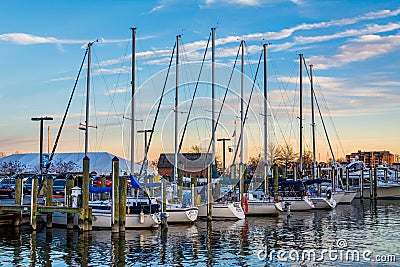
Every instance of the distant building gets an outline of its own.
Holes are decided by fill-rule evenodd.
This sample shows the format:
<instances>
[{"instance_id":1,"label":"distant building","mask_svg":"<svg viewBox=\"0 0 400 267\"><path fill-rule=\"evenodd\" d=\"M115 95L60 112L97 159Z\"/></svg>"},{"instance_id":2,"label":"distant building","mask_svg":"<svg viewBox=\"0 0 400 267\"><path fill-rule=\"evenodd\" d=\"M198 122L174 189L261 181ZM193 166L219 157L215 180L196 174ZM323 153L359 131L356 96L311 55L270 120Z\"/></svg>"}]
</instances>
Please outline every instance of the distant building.
<instances>
[{"instance_id":1,"label":"distant building","mask_svg":"<svg viewBox=\"0 0 400 267\"><path fill-rule=\"evenodd\" d=\"M346 155L346 159L348 163L357 158L359 160L364 162L367 167L373 167L386 164L387 165L391 165L395 162L395 158L393 154L392 154L388 151L363 151L359 150L358 152L352 153L350 155Z\"/></svg>"},{"instance_id":2,"label":"distant building","mask_svg":"<svg viewBox=\"0 0 400 267\"><path fill-rule=\"evenodd\" d=\"M212 158L212 153L182 153L178 155L178 167L183 170L183 174L186 176L197 177L195 176L207 178L207 167L211 164ZM172 176L173 171L174 159L174 153L164 153L159 155L159 159L157 165L158 173L161 175Z\"/></svg>"}]
</instances>

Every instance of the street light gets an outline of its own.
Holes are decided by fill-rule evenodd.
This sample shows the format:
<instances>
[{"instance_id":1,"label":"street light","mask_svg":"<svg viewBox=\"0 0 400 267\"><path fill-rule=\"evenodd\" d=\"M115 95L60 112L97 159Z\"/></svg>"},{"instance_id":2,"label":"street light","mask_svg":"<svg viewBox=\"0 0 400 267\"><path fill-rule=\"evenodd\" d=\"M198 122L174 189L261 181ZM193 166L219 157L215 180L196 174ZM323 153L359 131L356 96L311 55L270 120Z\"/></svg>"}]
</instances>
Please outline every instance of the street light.
<instances>
[{"instance_id":1,"label":"street light","mask_svg":"<svg viewBox=\"0 0 400 267\"><path fill-rule=\"evenodd\" d=\"M53 120L53 118L51 117L47 117L41 117L31 118L32 121L40 121L40 151L39 160L40 172L42 175L43 165L43 121L48 120Z\"/></svg>"},{"instance_id":2,"label":"street light","mask_svg":"<svg viewBox=\"0 0 400 267\"><path fill-rule=\"evenodd\" d=\"M225 163L225 141L229 141L232 139L228 138L219 138L221 139L217 139L217 141L222 141L223 143L223 167L224 171L226 170Z\"/></svg>"}]
</instances>

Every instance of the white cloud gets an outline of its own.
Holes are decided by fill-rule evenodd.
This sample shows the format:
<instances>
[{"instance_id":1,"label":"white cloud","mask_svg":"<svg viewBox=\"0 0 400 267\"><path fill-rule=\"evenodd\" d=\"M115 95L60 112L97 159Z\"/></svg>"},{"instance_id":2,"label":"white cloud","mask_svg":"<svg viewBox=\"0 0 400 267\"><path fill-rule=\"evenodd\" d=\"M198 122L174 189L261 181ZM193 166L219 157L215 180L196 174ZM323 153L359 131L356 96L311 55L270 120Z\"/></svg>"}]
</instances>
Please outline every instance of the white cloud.
<instances>
[{"instance_id":1,"label":"white cloud","mask_svg":"<svg viewBox=\"0 0 400 267\"><path fill-rule=\"evenodd\" d=\"M349 63L360 61L364 61L370 58L387 54L396 50L400 49L400 32L399 34L386 36L372 35L361 36L358 38L354 39L352 43L348 45L344 45L339 48L339 53L330 58L326 57L311 57L309 60L316 68L321 69L326 69L332 67L338 67L343 65Z\"/></svg>"},{"instance_id":2,"label":"white cloud","mask_svg":"<svg viewBox=\"0 0 400 267\"><path fill-rule=\"evenodd\" d=\"M54 37L47 37L37 36L29 34L23 33L9 33L5 34L0 34L0 41L4 41L9 42L16 44L22 45L43 44L81 44L87 42L86 40L64 40L58 39Z\"/></svg>"},{"instance_id":3,"label":"white cloud","mask_svg":"<svg viewBox=\"0 0 400 267\"><path fill-rule=\"evenodd\" d=\"M154 7L148 12L146 13L153 13L165 7L165 5L159 5Z\"/></svg>"},{"instance_id":4,"label":"white cloud","mask_svg":"<svg viewBox=\"0 0 400 267\"><path fill-rule=\"evenodd\" d=\"M261 0L207 0L205 1L208 6L213 4L222 3L226 4L225 3L233 5L239 4L237 5L255 6L260 6L261 4Z\"/></svg>"}]
</instances>

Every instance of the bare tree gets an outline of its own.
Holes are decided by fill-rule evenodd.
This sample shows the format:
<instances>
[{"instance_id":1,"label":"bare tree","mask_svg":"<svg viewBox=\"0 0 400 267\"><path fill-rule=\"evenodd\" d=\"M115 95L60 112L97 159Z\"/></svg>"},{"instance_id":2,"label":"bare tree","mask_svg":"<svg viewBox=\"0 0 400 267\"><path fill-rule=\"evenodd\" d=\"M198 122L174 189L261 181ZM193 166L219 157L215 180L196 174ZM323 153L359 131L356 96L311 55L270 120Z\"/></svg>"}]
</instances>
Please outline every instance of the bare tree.
<instances>
[{"instance_id":1,"label":"bare tree","mask_svg":"<svg viewBox=\"0 0 400 267\"><path fill-rule=\"evenodd\" d=\"M192 145L191 148L191 149L193 152L194 153L201 153L201 151L200 146L196 145Z\"/></svg>"},{"instance_id":2,"label":"bare tree","mask_svg":"<svg viewBox=\"0 0 400 267\"><path fill-rule=\"evenodd\" d=\"M276 158L275 163L277 163L279 165L287 165L290 163L298 161L298 153L294 152L294 150L293 146L286 143L287 144L281 145L280 144L276 150Z\"/></svg>"}]
</instances>

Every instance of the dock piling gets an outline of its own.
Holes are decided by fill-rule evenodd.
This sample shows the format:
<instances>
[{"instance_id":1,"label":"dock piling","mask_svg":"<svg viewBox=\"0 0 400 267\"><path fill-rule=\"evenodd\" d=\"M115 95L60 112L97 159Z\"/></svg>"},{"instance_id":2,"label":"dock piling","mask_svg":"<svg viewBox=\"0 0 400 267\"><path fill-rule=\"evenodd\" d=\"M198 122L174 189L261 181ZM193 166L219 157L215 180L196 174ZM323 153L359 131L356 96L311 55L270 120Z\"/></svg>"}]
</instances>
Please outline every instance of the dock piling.
<instances>
[{"instance_id":1,"label":"dock piling","mask_svg":"<svg viewBox=\"0 0 400 267\"><path fill-rule=\"evenodd\" d=\"M364 171L362 168L361 173L360 188L361 188L360 193L360 198L362 202L364 199L364 191L363 193L364 189Z\"/></svg>"},{"instance_id":2,"label":"dock piling","mask_svg":"<svg viewBox=\"0 0 400 267\"><path fill-rule=\"evenodd\" d=\"M52 206L53 204L53 177L50 175L45 174L46 177L45 182L46 202L46 206ZM48 213L46 216L46 227L48 228L52 228L52 213Z\"/></svg>"},{"instance_id":3,"label":"dock piling","mask_svg":"<svg viewBox=\"0 0 400 267\"><path fill-rule=\"evenodd\" d=\"M115 156L112 160L112 212L112 216L111 227L112 233L116 233L119 232L119 180L119 159Z\"/></svg>"},{"instance_id":4,"label":"dock piling","mask_svg":"<svg viewBox=\"0 0 400 267\"><path fill-rule=\"evenodd\" d=\"M279 179L278 174L279 176L278 171L278 166L279 165L275 164L273 166L273 171L274 187L274 199L276 203L278 200L278 177Z\"/></svg>"},{"instance_id":5,"label":"dock piling","mask_svg":"<svg viewBox=\"0 0 400 267\"><path fill-rule=\"evenodd\" d=\"M378 199L377 198L377 193L378 181L377 172L377 168L372 169L374 170L374 187L373 185L374 191L374 200Z\"/></svg>"},{"instance_id":6,"label":"dock piling","mask_svg":"<svg viewBox=\"0 0 400 267\"><path fill-rule=\"evenodd\" d=\"M120 181L119 208L119 231L121 232L125 232L126 216L126 206L127 186L127 180L126 176L122 176L121 178L120 176Z\"/></svg>"},{"instance_id":7,"label":"dock piling","mask_svg":"<svg viewBox=\"0 0 400 267\"><path fill-rule=\"evenodd\" d=\"M31 198L31 202L30 221L31 229L32 231L36 231L37 227L37 204L38 186L38 179L37 175L34 175L32 178L32 183Z\"/></svg>"}]
</instances>

